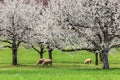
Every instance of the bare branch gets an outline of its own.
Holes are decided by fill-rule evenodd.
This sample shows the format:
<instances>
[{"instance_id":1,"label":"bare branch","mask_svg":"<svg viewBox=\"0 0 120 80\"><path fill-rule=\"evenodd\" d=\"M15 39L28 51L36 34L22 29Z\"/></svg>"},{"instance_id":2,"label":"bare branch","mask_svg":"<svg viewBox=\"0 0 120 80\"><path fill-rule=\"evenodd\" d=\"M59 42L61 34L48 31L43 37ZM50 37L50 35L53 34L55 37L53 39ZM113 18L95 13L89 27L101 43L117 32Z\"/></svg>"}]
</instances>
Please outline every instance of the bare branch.
<instances>
[{"instance_id":1,"label":"bare branch","mask_svg":"<svg viewBox=\"0 0 120 80\"><path fill-rule=\"evenodd\" d=\"M60 51L66 52L70 52L77 51L86 50L92 52L94 52L99 49L91 48L83 48L79 49L68 49L66 50L64 49Z\"/></svg>"},{"instance_id":2,"label":"bare branch","mask_svg":"<svg viewBox=\"0 0 120 80\"><path fill-rule=\"evenodd\" d=\"M0 40L2 42L3 42L7 43L12 44L9 40Z\"/></svg>"},{"instance_id":3,"label":"bare branch","mask_svg":"<svg viewBox=\"0 0 120 80\"><path fill-rule=\"evenodd\" d=\"M12 49L12 47L10 46L3 46L4 48L8 48Z\"/></svg>"},{"instance_id":4,"label":"bare branch","mask_svg":"<svg viewBox=\"0 0 120 80\"><path fill-rule=\"evenodd\" d=\"M32 47L36 52L40 53L40 51L36 48L33 46Z\"/></svg>"}]
</instances>

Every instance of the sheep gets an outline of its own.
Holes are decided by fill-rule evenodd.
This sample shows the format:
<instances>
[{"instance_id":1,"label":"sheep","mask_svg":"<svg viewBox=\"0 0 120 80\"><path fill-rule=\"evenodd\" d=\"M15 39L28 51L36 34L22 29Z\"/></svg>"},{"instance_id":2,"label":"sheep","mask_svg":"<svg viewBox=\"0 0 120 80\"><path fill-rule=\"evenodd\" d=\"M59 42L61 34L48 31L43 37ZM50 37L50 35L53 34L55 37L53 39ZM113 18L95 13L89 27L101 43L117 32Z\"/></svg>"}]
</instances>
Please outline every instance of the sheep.
<instances>
[{"instance_id":1,"label":"sheep","mask_svg":"<svg viewBox=\"0 0 120 80\"><path fill-rule=\"evenodd\" d=\"M42 64L45 59L46 58L43 58L39 59L37 62L36 61L37 65Z\"/></svg>"},{"instance_id":2,"label":"sheep","mask_svg":"<svg viewBox=\"0 0 120 80\"><path fill-rule=\"evenodd\" d=\"M92 61L92 59L90 58L86 59L85 58L84 64L90 64Z\"/></svg>"},{"instance_id":3,"label":"sheep","mask_svg":"<svg viewBox=\"0 0 120 80\"><path fill-rule=\"evenodd\" d=\"M44 59L44 60L41 65L48 65L48 64L52 65L52 60L50 59Z\"/></svg>"}]
</instances>

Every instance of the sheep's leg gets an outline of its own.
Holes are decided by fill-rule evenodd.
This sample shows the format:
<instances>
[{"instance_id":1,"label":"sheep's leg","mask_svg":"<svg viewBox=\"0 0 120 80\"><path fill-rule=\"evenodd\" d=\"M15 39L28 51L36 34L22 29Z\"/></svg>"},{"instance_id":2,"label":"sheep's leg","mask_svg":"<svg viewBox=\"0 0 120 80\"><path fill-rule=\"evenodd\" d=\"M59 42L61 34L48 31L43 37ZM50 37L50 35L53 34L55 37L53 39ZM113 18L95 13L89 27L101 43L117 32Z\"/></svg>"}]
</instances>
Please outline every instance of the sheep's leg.
<instances>
[{"instance_id":1,"label":"sheep's leg","mask_svg":"<svg viewBox=\"0 0 120 80\"><path fill-rule=\"evenodd\" d=\"M40 65L43 66L45 63L44 62Z\"/></svg>"},{"instance_id":2,"label":"sheep's leg","mask_svg":"<svg viewBox=\"0 0 120 80\"><path fill-rule=\"evenodd\" d=\"M52 66L52 60L50 63L50 66Z\"/></svg>"}]
</instances>

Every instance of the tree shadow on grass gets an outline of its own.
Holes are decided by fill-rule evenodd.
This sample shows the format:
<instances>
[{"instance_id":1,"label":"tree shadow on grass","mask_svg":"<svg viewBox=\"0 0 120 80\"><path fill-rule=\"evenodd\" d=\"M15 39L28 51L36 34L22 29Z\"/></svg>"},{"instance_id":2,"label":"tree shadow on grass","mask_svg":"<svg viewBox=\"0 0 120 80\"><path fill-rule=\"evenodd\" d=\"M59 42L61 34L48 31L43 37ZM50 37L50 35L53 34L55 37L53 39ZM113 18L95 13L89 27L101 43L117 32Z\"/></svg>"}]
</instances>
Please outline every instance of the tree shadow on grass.
<instances>
[{"instance_id":1,"label":"tree shadow on grass","mask_svg":"<svg viewBox=\"0 0 120 80\"><path fill-rule=\"evenodd\" d=\"M44 66L33 64L21 64L15 65L7 64L3 64L5 65L0 65L0 69L4 69L15 68L20 68L27 69L31 68L29 69L34 68L34 69L37 68L52 68L52 66Z\"/></svg>"},{"instance_id":2,"label":"tree shadow on grass","mask_svg":"<svg viewBox=\"0 0 120 80\"><path fill-rule=\"evenodd\" d=\"M0 65L0 70L4 69L8 69L12 68L15 69L13 68L27 69L36 69L47 68L50 69L48 68L57 69L57 68L66 69L73 70L80 71L78 70L83 71L96 71L103 70L101 67L101 65L96 66L93 64L86 65L84 64L78 64L80 65L74 64L64 64L60 63L58 64L53 64L52 66L48 65L43 66L34 64L19 64L15 66L10 64L6 64ZM109 71L114 70L119 70L120 72L120 68L118 67L114 67L114 66L109 69L107 69L107 71L111 70Z\"/></svg>"},{"instance_id":3,"label":"tree shadow on grass","mask_svg":"<svg viewBox=\"0 0 120 80\"><path fill-rule=\"evenodd\" d=\"M120 72L120 68L111 68L107 69L97 68L76 68L71 70L77 70L77 71L81 70L86 71L101 71L101 70L105 71L106 69L106 71L119 70Z\"/></svg>"}]
</instances>

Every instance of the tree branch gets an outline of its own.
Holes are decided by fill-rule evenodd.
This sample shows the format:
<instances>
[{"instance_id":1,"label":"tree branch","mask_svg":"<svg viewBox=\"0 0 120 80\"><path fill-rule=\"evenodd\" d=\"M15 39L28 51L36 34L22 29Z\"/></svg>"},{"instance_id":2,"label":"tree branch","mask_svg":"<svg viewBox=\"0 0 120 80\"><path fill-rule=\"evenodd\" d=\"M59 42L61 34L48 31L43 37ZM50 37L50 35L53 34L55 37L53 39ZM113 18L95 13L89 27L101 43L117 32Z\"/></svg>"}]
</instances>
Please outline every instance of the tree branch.
<instances>
[{"instance_id":1,"label":"tree branch","mask_svg":"<svg viewBox=\"0 0 120 80\"><path fill-rule=\"evenodd\" d=\"M77 51L86 50L91 52L95 52L95 51L100 49L95 48L82 48L80 49L66 49L68 50L63 49L60 51L67 52L72 52Z\"/></svg>"},{"instance_id":2,"label":"tree branch","mask_svg":"<svg viewBox=\"0 0 120 80\"><path fill-rule=\"evenodd\" d=\"M40 51L36 48L33 46L32 47L36 52L40 53Z\"/></svg>"},{"instance_id":3,"label":"tree branch","mask_svg":"<svg viewBox=\"0 0 120 80\"><path fill-rule=\"evenodd\" d=\"M18 41L16 45L17 45L17 49L18 48L21 42L22 41Z\"/></svg>"},{"instance_id":4,"label":"tree branch","mask_svg":"<svg viewBox=\"0 0 120 80\"><path fill-rule=\"evenodd\" d=\"M0 31L4 31L8 32L12 35L14 35L10 30L6 29L1 29Z\"/></svg>"},{"instance_id":5,"label":"tree branch","mask_svg":"<svg viewBox=\"0 0 120 80\"><path fill-rule=\"evenodd\" d=\"M6 40L0 40L2 42L3 42L7 43L12 44L10 41Z\"/></svg>"},{"instance_id":6,"label":"tree branch","mask_svg":"<svg viewBox=\"0 0 120 80\"><path fill-rule=\"evenodd\" d=\"M2 46L5 48L10 48L11 49L13 47L9 46Z\"/></svg>"},{"instance_id":7,"label":"tree branch","mask_svg":"<svg viewBox=\"0 0 120 80\"><path fill-rule=\"evenodd\" d=\"M120 46L120 44L116 44L109 47L111 48L109 49L114 48L119 48Z\"/></svg>"}]
</instances>

